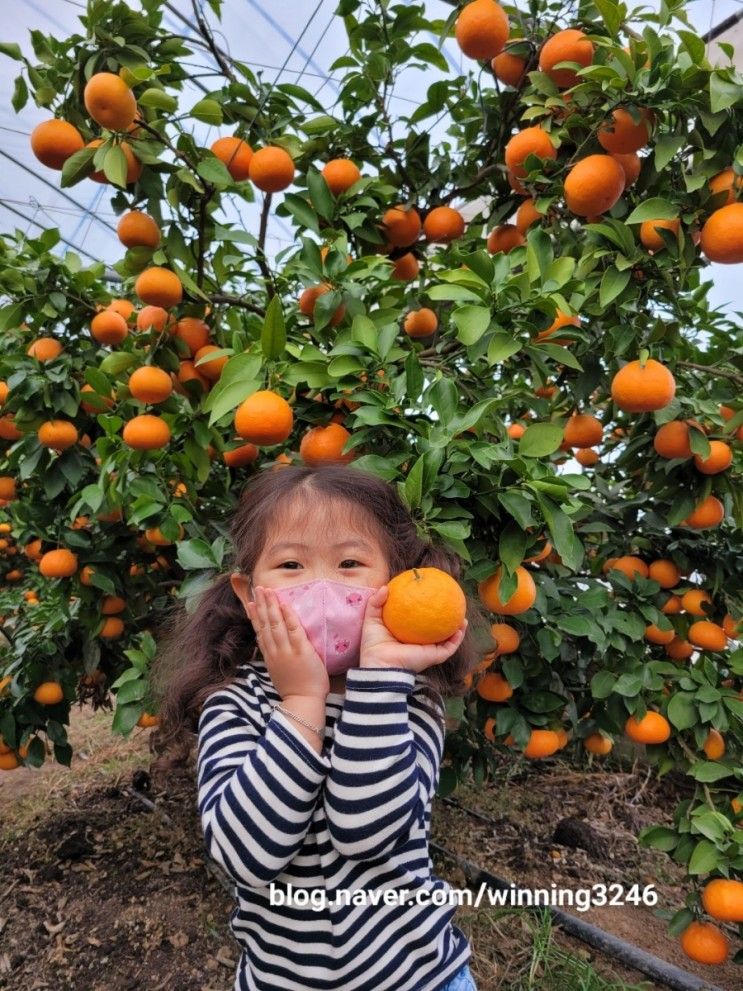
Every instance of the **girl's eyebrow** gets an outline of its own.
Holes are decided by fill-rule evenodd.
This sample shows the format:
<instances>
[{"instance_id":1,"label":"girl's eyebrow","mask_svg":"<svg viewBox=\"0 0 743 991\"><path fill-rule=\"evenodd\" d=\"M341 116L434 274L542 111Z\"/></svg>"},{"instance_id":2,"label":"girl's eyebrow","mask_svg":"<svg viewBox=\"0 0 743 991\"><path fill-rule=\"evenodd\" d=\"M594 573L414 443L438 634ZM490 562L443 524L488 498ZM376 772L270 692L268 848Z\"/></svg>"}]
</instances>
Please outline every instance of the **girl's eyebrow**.
<instances>
[{"instance_id":1,"label":"girl's eyebrow","mask_svg":"<svg viewBox=\"0 0 743 991\"><path fill-rule=\"evenodd\" d=\"M331 549L353 546L359 547L371 552L372 547L363 540L353 539L331 545ZM308 545L302 543L296 542L283 541L272 545L269 552L274 552L282 549L297 548L305 550L308 549Z\"/></svg>"}]
</instances>

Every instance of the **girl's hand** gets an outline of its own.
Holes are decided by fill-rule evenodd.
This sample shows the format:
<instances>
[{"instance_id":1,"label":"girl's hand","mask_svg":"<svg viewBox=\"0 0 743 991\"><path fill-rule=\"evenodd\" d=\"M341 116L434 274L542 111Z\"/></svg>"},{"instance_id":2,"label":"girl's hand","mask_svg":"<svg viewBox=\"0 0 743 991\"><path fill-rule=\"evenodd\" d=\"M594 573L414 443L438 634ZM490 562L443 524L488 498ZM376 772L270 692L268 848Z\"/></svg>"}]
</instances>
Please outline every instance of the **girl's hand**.
<instances>
[{"instance_id":1,"label":"girl's hand","mask_svg":"<svg viewBox=\"0 0 743 991\"><path fill-rule=\"evenodd\" d=\"M463 639L468 623L466 617L460 628L448 639L436 644L424 645L404 644L394 638L382 621L382 607L387 598L388 587L385 583L367 600L360 651L360 667L402 667L414 672L420 672L433 665L442 663L454 653Z\"/></svg>"},{"instance_id":2,"label":"girl's hand","mask_svg":"<svg viewBox=\"0 0 743 991\"><path fill-rule=\"evenodd\" d=\"M258 646L277 692L283 700L290 696L317 697L324 701L330 690L329 679L325 665L308 638L292 607L280 601L272 589L258 586L254 589L255 597L245 608L256 633Z\"/></svg>"}]
</instances>

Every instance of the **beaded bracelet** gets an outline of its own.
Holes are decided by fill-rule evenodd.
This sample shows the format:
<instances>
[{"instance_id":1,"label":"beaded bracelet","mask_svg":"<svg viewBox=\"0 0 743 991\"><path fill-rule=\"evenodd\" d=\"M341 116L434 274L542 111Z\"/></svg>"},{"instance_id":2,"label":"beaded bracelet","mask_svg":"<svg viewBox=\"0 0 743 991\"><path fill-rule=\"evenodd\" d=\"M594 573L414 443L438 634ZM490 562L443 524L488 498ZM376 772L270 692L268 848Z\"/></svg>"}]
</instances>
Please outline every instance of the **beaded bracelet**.
<instances>
[{"instance_id":1,"label":"beaded bracelet","mask_svg":"<svg viewBox=\"0 0 743 991\"><path fill-rule=\"evenodd\" d=\"M313 731L319 736L321 740L324 740L324 730L319 729L294 713L284 708L278 704L273 704L271 709L277 709L285 715L294 719Z\"/></svg>"}]
</instances>

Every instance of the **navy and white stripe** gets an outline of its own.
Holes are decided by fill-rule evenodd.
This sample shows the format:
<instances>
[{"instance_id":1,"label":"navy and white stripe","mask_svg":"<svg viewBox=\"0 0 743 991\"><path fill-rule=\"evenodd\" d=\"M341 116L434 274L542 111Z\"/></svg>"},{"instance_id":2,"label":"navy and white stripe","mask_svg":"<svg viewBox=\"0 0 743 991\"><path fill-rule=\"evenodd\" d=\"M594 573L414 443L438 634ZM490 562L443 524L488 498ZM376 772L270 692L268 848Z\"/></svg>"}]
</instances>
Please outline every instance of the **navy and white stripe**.
<instances>
[{"instance_id":1,"label":"navy and white stripe","mask_svg":"<svg viewBox=\"0 0 743 991\"><path fill-rule=\"evenodd\" d=\"M445 727L421 707L424 676L399 668L351 668L346 675L346 694L330 693L326 705L326 740L321 754L315 751L290 718L270 706L280 700L259 654L238 670L232 685L212 694L204 704L198 725L198 806L207 852L235 882L237 903L229 922L242 951L233 991L439 991L470 958L470 946L463 932L450 921L457 906L439 894L443 904L430 904L431 893L449 891L449 884L434 876L428 849L432 796L437 787ZM394 902L323 906L270 905L270 883L279 888L322 888L332 900L337 889L426 889L430 897L422 904Z\"/></svg>"}]
</instances>

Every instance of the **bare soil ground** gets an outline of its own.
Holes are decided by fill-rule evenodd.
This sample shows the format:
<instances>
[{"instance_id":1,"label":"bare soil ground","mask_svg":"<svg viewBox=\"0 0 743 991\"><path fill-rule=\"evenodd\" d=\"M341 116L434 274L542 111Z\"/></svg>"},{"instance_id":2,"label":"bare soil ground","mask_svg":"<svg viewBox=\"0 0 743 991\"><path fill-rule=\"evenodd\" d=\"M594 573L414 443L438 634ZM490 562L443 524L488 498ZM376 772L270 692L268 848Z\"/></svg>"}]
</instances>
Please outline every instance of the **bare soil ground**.
<instances>
[{"instance_id":1,"label":"bare soil ground","mask_svg":"<svg viewBox=\"0 0 743 991\"><path fill-rule=\"evenodd\" d=\"M132 792L132 783L145 788L150 757L147 730L138 730L127 740L110 736L110 712L73 709L69 733L75 753L71 770L49 761L41 770L25 768L0 774L0 989L8 991L231 991L239 952L227 925L233 902L205 860L196 806L193 770L180 772L147 795L170 821L142 806ZM492 826L437 798L434 803L432 841L523 887L587 887L597 882L654 883L660 893L659 908L675 909L682 904L681 871L664 855L639 848L633 835L642 824L666 822L675 803L667 778L657 783L639 768L579 773L554 760L513 768L504 757L504 782L483 790L461 786L453 800L496 821ZM661 986L603 956L528 910L461 906L454 919L470 938L473 950L471 966L480 991L650 989ZM652 909L628 906L597 908L576 914L728 991L742 987L741 969L732 965L706 969L687 960ZM591 852L553 842L555 824L568 815L586 820L605 842ZM466 886L461 869L434 855L435 872L455 887Z\"/></svg>"}]
</instances>

